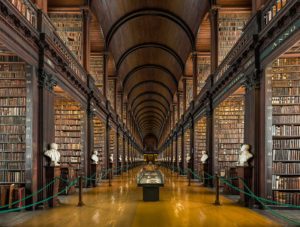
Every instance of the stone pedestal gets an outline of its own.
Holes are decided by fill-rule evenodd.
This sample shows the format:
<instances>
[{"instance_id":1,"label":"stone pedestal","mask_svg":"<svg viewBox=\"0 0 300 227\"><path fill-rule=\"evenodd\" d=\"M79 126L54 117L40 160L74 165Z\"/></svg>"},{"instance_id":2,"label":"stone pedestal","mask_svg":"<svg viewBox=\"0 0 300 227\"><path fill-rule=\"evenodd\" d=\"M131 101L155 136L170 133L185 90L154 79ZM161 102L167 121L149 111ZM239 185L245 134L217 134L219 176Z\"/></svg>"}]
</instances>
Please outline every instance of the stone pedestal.
<instances>
[{"instance_id":1,"label":"stone pedestal","mask_svg":"<svg viewBox=\"0 0 300 227\"><path fill-rule=\"evenodd\" d=\"M236 168L238 177L241 178L239 181L239 189L244 190L242 191L248 192L247 188L245 187L245 183L251 190L252 174L252 167L246 166L247 167L241 166L237 166ZM248 196L241 192L240 193L240 198L239 203L243 204L245 206L250 206L250 203L251 197ZM243 181L241 180L242 179L243 179Z\"/></svg>"},{"instance_id":2,"label":"stone pedestal","mask_svg":"<svg viewBox=\"0 0 300 227\"><path fill-rule=\"evenodd\" d=\"M97 177L99 177L98 174L100 169L99 165L95 164L91 164L91 177L93 179L89 181L89 185L92 187L96 187L97 181Z\"/></svg>"},{"instance_id":3,"label":"stone pedestal","mask_svg":"<svg viewBox=\"0 0 300 227\"><path fill-rule=\"evenodd\" d=\"M60 167L53 167L47 166L49 167L45 167L46 171L46 184L47 184L54 180L55 177L60 177ZM59 191L59 179L56 180L56 181L47 188L47 192L46 194L47 198L52 197L50 196L56 195ZM56 196L49 200L48 201L48 206L50 207L54 207L58 205L58 199Z\"/></svg>"}]
</instances>

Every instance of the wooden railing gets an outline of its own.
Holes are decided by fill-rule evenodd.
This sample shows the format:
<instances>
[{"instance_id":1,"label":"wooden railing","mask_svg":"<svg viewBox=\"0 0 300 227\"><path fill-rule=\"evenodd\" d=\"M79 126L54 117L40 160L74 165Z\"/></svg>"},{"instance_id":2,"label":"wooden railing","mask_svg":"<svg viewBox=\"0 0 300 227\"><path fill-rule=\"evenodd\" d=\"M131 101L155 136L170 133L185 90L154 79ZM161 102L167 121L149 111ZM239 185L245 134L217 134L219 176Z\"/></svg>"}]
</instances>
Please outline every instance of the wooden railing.
<instances>
[{"instance_id":1,"label":"wooden railing","mask_svg":"<svg viewBox=\"0 0 300 227\"><path fill-rule=\"evenodd\" d=\"M33 3L29 0L8 0L10 2L23 16L36 30L37 28L37 9ZM4 1L4 2L7 1L7 0L5 0Z\"/></svg>"},{"instance_id":2,"label":"wooden railing","mask_svg":"<svg viewBox=\"0 0 300 227\"><path fill-rule=\"evenodd\" d=\"M262 10L262 18L261 25L263 30L279 13L279 12L283 10L287 5L292 4L292 2L296 2L298 0L271 0Z\"/></svg>"}]
</instances>

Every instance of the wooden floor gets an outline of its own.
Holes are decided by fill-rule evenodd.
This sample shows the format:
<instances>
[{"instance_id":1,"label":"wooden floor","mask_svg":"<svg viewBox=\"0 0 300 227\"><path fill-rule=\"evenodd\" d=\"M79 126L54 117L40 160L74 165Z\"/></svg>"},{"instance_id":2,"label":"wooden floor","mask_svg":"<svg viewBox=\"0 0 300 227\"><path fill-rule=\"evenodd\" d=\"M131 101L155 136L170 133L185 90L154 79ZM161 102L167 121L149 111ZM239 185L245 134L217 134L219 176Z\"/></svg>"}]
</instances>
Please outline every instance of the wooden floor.
<instances>
[{"instance_id":1,"label":"wooden floor","mask_svg":"<svg viewBox=\"0 0 300 227\"><path fill-rule=\"evenodd\" d=\"M69 196L63 200L63 204L56 208L37 212L29 212L34 215L21 220L27 220L21 224L19 219L17 226L27 227L54 226L80 226L89 227L96 226L145 227L149 226L153 227L164 226L168 227L179 226L205 226L209 227L218 226L278 226L278 224L263 216L249 209L240 207L222 196L221 198L222 206L213 206L214 196L211 190L202 187L197 184L188 187L186 178L173 176L166 172L166 182L165 187L161 188L161 200L158 202L142 202L142 189L137 187L135 178L137 169L113 180L113 186L109 187L107 182L96 188L87 190L83 196L85 207L77 207L77 195ZM0 215L0 219L4 217Z\"/></svg>"}]
</instances>

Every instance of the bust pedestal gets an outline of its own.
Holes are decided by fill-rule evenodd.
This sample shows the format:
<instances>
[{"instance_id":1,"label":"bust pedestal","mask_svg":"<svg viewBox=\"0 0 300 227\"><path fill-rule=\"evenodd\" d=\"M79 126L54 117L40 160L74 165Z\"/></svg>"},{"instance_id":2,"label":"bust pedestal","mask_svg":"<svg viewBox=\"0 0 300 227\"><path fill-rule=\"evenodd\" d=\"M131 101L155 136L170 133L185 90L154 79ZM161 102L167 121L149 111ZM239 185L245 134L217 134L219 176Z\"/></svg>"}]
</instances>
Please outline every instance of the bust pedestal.
<instances>
[{"instance_id":1,"label":"bust pedestal","mask_svg":"<svg viewBox=\"0 0 300 227\"><path fill-rule=\"evenodd\" d=\"M248 192L247 188L245 187L244 183L251 189L252 184L252 167L248 166L238 166L236 167L238 178L239 176L239 189L244 191L247 192ZM243 204L244 206L249 207L251 198L247 195L243 194L245 193L240 192L240 198L239 203ZM242 180L240 179L244 179L244 182Z\"/></svg>"},{"instance_id":2,"label":"bust pedestal","mask_svg":"<svg viewBox=\"0 0 300 227\"><path fill-rule=\"evenodd\" d=\"M48 167L45 167L46 171L46 182L47 184L51 182L55 177L60 177L60 167L58 166L53 166L55 167L50 166L46 166ZM47 190L47 198L52 196L58 193L59 189L59 182L61 182L57 179L54 183L55 184L50 185ZM49 207L53 207L57 206L59 202L57 197L56 196L49 200L48 201L48 205Z\"/></svg>"},{"instance_id":3,"label":"bust pedestal","mask_svg":"<svg viewBox=\"0 0 300 227\"><path fill-rule=\"evenodd\" d=\"M90 182L89 185L91 187L96 187L97 181L97 179L99 171L100 168L98 164L96 164L92 163L91 166L91 172L92 180L88 181Z\"/></svg>"}]
</instances>

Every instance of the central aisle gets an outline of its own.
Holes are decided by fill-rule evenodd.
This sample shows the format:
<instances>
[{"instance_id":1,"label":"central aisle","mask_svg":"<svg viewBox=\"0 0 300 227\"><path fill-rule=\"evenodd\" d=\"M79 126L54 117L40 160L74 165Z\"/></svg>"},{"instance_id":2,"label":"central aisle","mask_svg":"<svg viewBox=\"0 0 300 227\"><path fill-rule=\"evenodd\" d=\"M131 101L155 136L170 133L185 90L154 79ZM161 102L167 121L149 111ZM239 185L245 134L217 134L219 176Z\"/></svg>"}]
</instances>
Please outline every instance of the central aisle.
<instances>
[{"instance_id":1,"label":"central aisle","mask_svg":"<svg viewBox=\"0 0 300 227\"><path fill-rule=\"evenodd\" d=\"M165 171L166 177L165 187L161 188L160 202L142 202L142 188L137 188L135 177L138 170L136 169L120 177L115 177L110 188L106 182L96 188L87 190L84 194L83 198L85 205L84 207L76 207L77 201L77 195L69 196L65 199L60 207L39 212L28 221L19 225L23 227L28 226L70 226L74 227L79 226L89 227L96 226L144 227L149 226L153 227L162 226L172 227L175 226L276 226L277 224L249 209L240 207L223 197L221 198L222 206L215 206L211 204L214 202L214 195L211 191L196 184L192 186L188 187L186 178L173 176Z\"/></svg>"}]
</instances>

